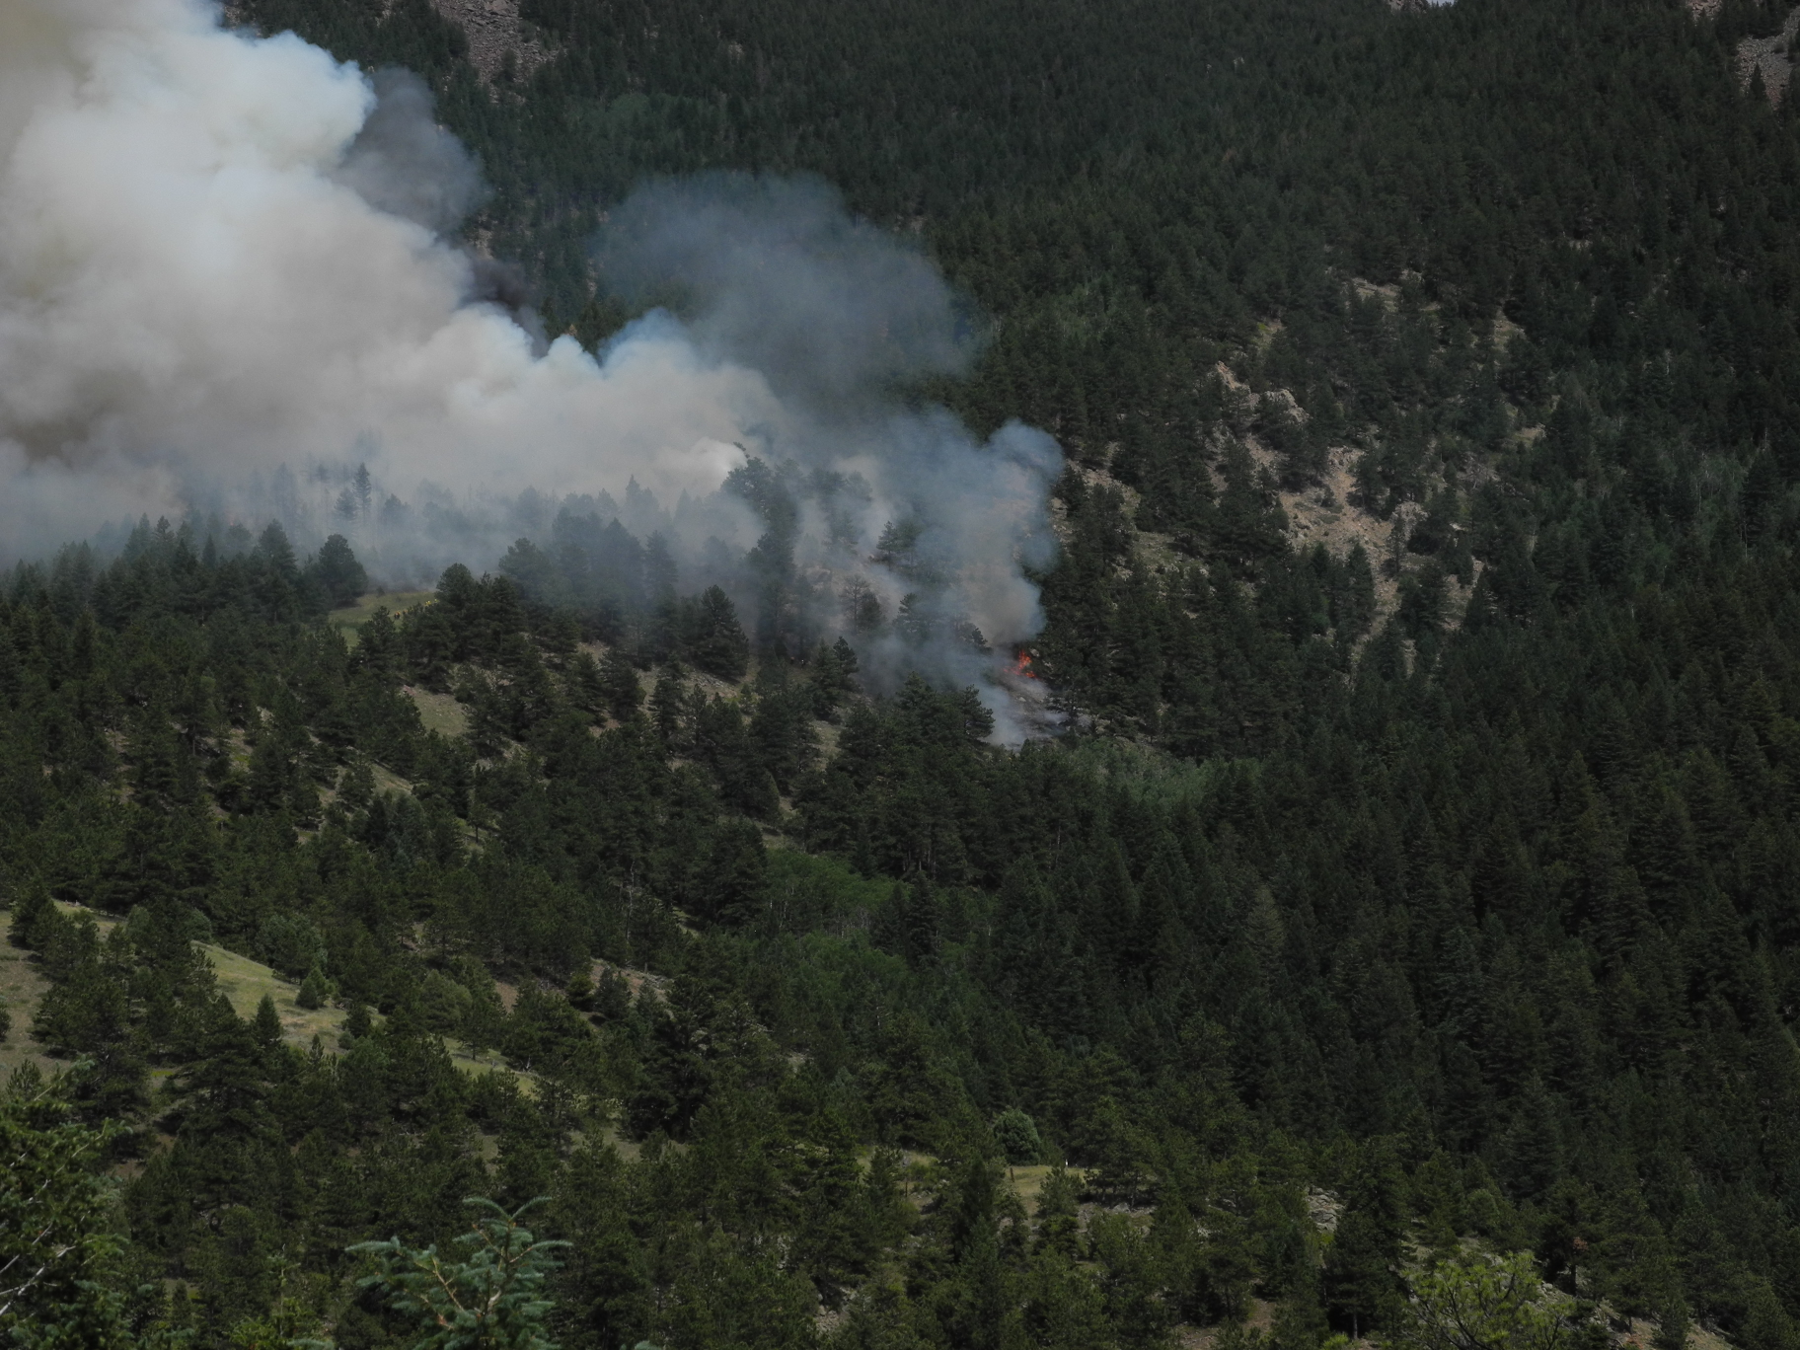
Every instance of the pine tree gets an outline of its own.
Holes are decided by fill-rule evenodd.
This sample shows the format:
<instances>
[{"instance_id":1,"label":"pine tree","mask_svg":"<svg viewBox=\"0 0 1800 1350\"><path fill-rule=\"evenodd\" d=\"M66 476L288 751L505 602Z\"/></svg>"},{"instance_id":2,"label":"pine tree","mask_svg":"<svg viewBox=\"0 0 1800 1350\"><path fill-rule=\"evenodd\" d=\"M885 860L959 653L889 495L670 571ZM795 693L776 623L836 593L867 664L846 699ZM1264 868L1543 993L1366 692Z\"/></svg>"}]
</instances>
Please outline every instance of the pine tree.
<instances>
[{"instance_id":1,"label":"pine tree","mask_svg":"<svg viewBox=\"0 0 1800 1350\"><path fill-rule=\"evenodd\" d=\"M0 1100L0 1329L12 1343L36 1350L158 1350L172 1343L156 1332L140 1337L131 1329L125 1300L116 1283L123 1246L111 1221L111 1196L102 1174L109 1147L118 1131L114 1124L98 1129L76 1123L66 1099L72 1085L66 1077L45 1082L15 1075Z\"/></svg>"},{"instance_id":2,"label":"pine tree","mask_svg":"<svg viewBox=\"0 0 1800 1350\"><path fill-rule=\"evenodd\" d=\"M637 712L643 700L643 693L636 673L631 663L617 647L609 650L599 664L596 692L603 705L615 720L622 722L630 720Z\"/></svg>"},{"instance_id":3,"label":"pine tree","mask_svg":"<svg viewBox=\"0 0 1800 1350\"><path fill-rule=\"evenodd\" d=\"M570 1243L536 1238L521 1220L543 1199L531 1200L510 1214L490 1200L472 1197L463 1202L475 1215L470 1231L455 1239L464 1256L439 1255L437 1248L409 1249L396 1238L351 1246L349 1253L371 1257L381 1269L362 1281L362 1287L384 1298L390 1308L425 1333L416 1350L556 1350L544 1331L544 1323L553 1306L545 1296L544 1283L560 1262L556 1254Z\"/></svg>"},{"instance_id":4,"label":"pine tree","mask_svg":"<svg viewBox=\"0 0 1800 1350\"><path fill-rule=\"evenodd\" d=\"M297 1007L307 1010L316 1010L323 1007L330 994L330 983L319 966L315 964L309 970L302 982L296 996Z\"/></svg>"}]
</instances>

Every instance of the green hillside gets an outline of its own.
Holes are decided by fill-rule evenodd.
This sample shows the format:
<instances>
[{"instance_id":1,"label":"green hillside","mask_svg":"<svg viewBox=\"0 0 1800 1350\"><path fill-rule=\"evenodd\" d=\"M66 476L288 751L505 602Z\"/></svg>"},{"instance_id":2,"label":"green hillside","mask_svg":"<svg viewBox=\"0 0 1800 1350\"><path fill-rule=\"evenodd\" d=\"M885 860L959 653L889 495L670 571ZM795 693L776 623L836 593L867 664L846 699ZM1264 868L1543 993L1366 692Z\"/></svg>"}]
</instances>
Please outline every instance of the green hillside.
<instances>
[{"instance_id":1,"label":"green hillside","mask_svg":"<svg viewBox=\"0 0 1800 1350\"><path fill-rule=\"evenodd\" d=\"M634 314L604 270L605 213L646 177L720 170L820 175L863 217L915 237L962 292L986 345L971 375L899 392L945 403L983 433L1016 416L1054 432L1068 454L1033 663L1070 729L1004 751L975 692L913 681L874 697L851 642L796 651L617 524L568 511L501 557L467 557L436 588L336 610L277 525L251 544L203 518L141 526L116 558L76 544L0 585L0 880L13 944L0 958L10 1021L0 1262L52 1272L0 1298L0 1323L24 1345L449 1347L379 1281L371 1239L448 1247L484 1195L558 1242L540 1304L520 1296L476 1344L679 1350L1414 1346L1421 1350L1800 1348L1800 295L1800 102L1779 85L1787 10L1740 0L1468 0L1428 9L1362 0L1133 0L1126 5L529 0L474 10L425 0L243 0L233 19L425 74L494 188L466 236L526 269L549 327L597 345ZM775 474L753 500L769 522L797 507ZM79 1242L20 1218L49 1203Z\"/></svg>"}]
</instances>

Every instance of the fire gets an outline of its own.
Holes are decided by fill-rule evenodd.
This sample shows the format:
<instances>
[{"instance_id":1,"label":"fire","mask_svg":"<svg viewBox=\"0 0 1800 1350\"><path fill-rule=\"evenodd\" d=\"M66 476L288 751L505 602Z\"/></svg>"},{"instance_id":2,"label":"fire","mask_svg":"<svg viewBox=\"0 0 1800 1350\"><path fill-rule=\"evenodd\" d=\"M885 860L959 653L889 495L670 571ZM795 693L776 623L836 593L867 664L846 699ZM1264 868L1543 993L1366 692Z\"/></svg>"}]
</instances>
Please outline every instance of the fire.
<instances>
[{"instance_id":1,"label":"fire","mask_svg":"<svg viewBox=\"0 0 1800 1350\"><path fill-rule=\"evenodd\" d=\"M1040 678L1032 668L1032 653L1027 650L1021 650L1017 655L1013 673L1023 678L1035 680Z\"/></svg>"}]
</instances>

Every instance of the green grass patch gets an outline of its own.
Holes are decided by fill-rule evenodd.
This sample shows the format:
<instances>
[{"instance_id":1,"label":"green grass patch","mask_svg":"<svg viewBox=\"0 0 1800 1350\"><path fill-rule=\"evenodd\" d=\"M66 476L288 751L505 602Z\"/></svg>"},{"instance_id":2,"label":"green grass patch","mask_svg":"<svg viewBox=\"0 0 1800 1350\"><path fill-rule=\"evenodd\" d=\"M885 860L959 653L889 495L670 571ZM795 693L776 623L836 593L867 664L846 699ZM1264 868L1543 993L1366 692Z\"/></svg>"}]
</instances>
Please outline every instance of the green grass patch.
<instances>
[{"instance_id":1,"label":"green grass patch","mask_svg":"<svg viewBox=\"0 0 1800 1350\"><path fill-rule=\"evenodd\" d=\"M264 964L214 944L197 944L212 966L219 989L239 1017L252 1020L263 997L270 997L280 1018L285 1042L304 1048L318 1035L328 1053L337 1053L348 1010L328 1005L311 1011L297 1005L299 986ZM28 1034L30 1023L49 985L31 959L30 953L11 944L0 926L0 992L12 1016L12 1032L0 1047L0 1080L20 1063L29 1060L48 1073L67 1065L49 1058ZM446 1037L443 1043L457 1069L469 1074L504 1073L516 1078L527 1093L536 1093L536 1076L508 1065L498 1050L476 1051L461 1041ZM92 916L103 938L122 920L69 902L55 901L64 914ZM621 1140L620 1147L636 1148Z\"/></svg>"},{"instance_id":2,"label":"green grass patch","mask_svg":"<svg viewBox=\"0 0 1800 1350\"><path fill-rule=\"evenodd\" d=\"M1008 1182L1030 1213L1036 1215L1038 1202L1045 1180L1054 1169L1048 1165L1007 1165L1006 1172ZM1078 1187L1086 1184L1088 1172L1080 1168L1069 1168L1069 1172Z\"/></svg>"},{"instance_id":3,"label":"green grass patch","mask_svg":"<svg viewBox=\"0 0 1800 1350\"><path fill-rule=\"evenodd\" d=\"M267 966L215 945L206 944L200 947L211 963L221 991L227 996L238 1015L247 1020L254 1018L259 1003L265 995L271 998L281 1019L285 1041L302 1046L309 1045L314 1035L319 1035L327 1048L334 1050L347 1015L344 1010L328 1006L313 1010L302 1009L297 1005L298 984L287 980Z\"/></svg>"},{"instance_id":4,"label":"green grass patch","mask_svg":"<svg viewBox=\"0 0 1800 1350\"><path fill-rule=\"evenodd\" d=\"M451 695L408 687L405 692L417 705L424 728L446 736L459 737L466 733L468 724L467 710Z\"/></svg>"},{"instance_id":5,"label":"green grass patch","mask_svg":"<svg viewBox=\"0 0 1800 1350\"><path fill-rule=\"evenodd\" d=\"M371 763L371 770L376 790L382 792L395 792L410 795L412 791L412 785L382 765Z\"/></svg>"},{"instance_id":6,"label":"green grass patch","mask_svg":"<svg viewBox=\"0 0 1800 1350\"><path fill-rule=\"evenodd\" d=\"M4 1000L11 1021L10 1030L4 1042L0 1044L0 1082L22 1063L31 1062L46 1073L53 1072L56 1066L30 1035L31 1022L49 985L27 951L12 944L5 936L5 929L0 927L0 998Z\"/></svg>"},{"instance_id":7,"label":"green grass patch","mask_svg":"<svg viewBox=\"0 0 1800 1350\"><path fill-rule=\"evenodd\" d=\"M314 1034L321 1035L329 1049L336 1049L337 1037L348 1014L343 1010L327 1006L313 1011L297 1006L298 984L285 979L268 966L214 944L196 944L212 965L220 992L225 994L237 1014L246 1020L252 1019L264 994L272 998L284 1028L284 1039L294 1044L308 1046ZM56 901L58 908L68 915L87 914L95 920L103 939L121 920L67 902ZM27 967L39 986L30 1006L35 1012L36 1002L47 985L32 967ZM15 1010L15 1028L20 1022ZM8 945L7 952L17 951Z\"/></svg>"},{"instance_id":8,"label":"green grass patch","mask_svg":"<svg viewBox=\"0 0 1800 1350\"><path fill-rule=\"evenodd\" d=\"M357 644L361 627L377 613L384 610L395 615L422 604L430 603L436 595L431 591L417 591L364 595L355 605L333 610L327 617L328 626L341 633L352 648Z\"/></svg>"}]
</instances>

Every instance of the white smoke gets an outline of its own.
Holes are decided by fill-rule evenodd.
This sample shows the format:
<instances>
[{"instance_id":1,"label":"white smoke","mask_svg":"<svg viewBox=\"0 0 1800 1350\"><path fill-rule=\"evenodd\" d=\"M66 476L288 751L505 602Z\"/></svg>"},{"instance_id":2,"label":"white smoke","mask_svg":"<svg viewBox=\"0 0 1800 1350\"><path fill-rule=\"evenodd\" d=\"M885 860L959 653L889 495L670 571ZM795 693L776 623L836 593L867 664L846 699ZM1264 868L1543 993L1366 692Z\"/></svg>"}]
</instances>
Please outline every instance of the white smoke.
<instances>
[{"instance_id":1,"label":"white smoke","mask_svg":"<svg viewBox=\"0 0 1800 1350\"><path fill-rule=\"evenodd\" d=\"M1002 650L1037 631L1037 594L1020 567L1047 561L1046 491L1061 459L1046 436L1015 425L982 447L946 414L900 412L889 398L891 381L959 369L968 356L949 291L919 255L849 219L822 188L738 181L651 190L621 211L602 265L620 291L675 281L691 301L687 323L658 310L625 330L597 361L566 336L546 344L496 271L444 239L480 192L468 154L430 121L429 91L409 76L367 75L288 34L264 39L225 30L202 0L0 0L0 550L18 557L125 515L305 511L309 483L326 496L364 463L385 494L471 509L534 489L557 496L648 489L678 532L715 534L742 553L761 528L745 508L714 496L747 447L772 462L854 476L854 491L810 497L793 544L797 564L838 580L853 573L893 611L924 570L936 579L939 609L968 620ZM386 537L368 511L351 535L375 567L454 555L450 542ZM911 521L917 539L904 567L876 555L884 528ZM942 675L966 674L968 657L938 654ZM418 530L421 511L391 513L388 528Z\"/></svg>"}]
</instances>

